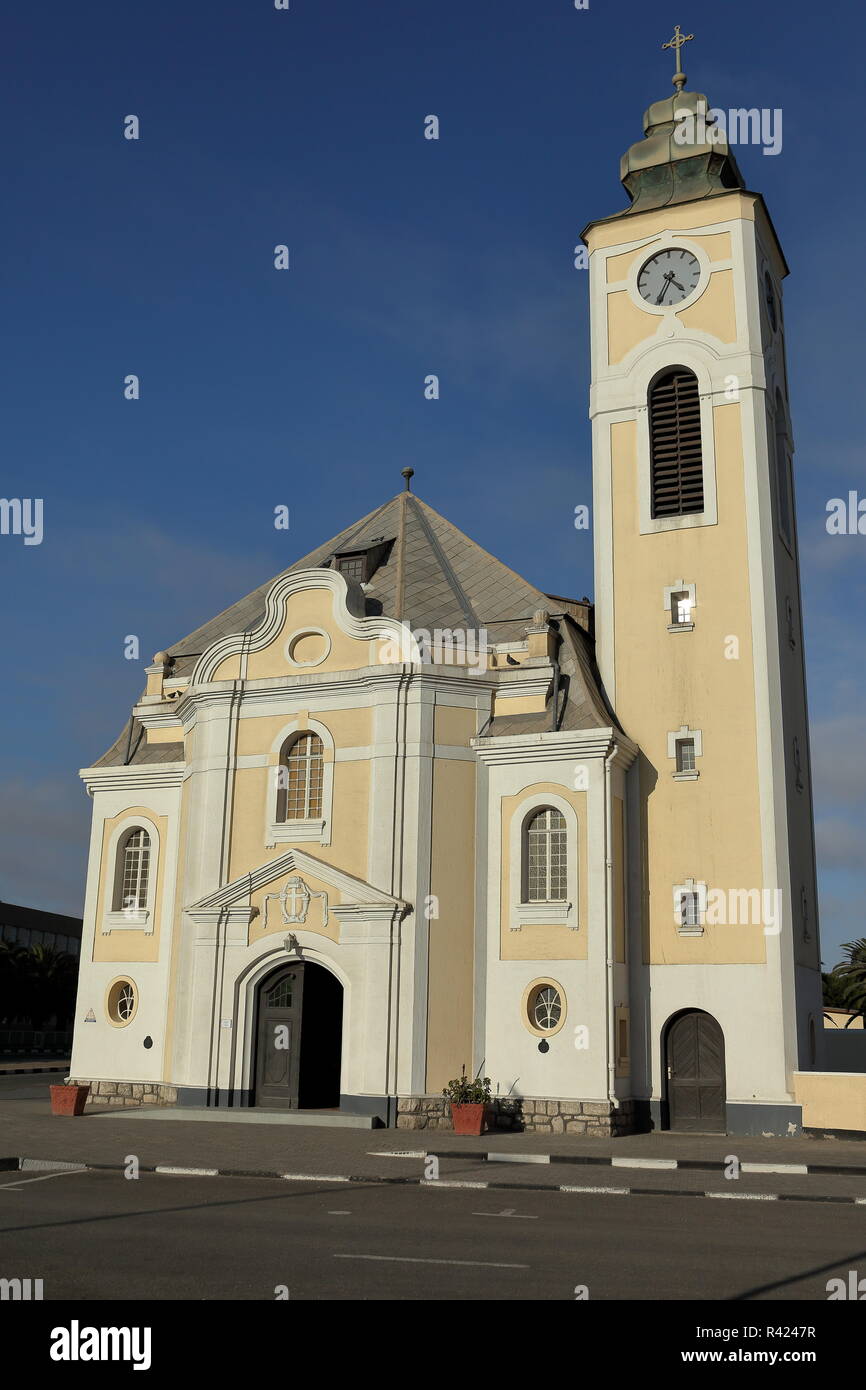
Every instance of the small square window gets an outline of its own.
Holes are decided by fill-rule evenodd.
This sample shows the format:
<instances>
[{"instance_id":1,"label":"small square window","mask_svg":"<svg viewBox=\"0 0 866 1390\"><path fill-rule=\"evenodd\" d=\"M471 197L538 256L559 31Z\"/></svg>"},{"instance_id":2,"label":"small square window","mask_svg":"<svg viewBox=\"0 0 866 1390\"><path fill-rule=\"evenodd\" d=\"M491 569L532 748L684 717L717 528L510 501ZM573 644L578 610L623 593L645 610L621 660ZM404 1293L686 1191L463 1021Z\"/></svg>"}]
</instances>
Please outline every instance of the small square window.
<instances>
[{"instance_id":1,"label":"small square window","mask_svg":"<svg viewBox=\"0 0 866 1390\"><path fill-rule=\"evenodd\" d=\"M695 770L695 744L693 738L684 738L676 740L676 766L678 772L691 772Z\"/></svg>"},{"instance_id":2,"label":"small square window","mask_svg":"<svg viewBox=\"0 0 866 1390\"><path fill-rule=\"evenodd\" d=\"M338 557L337 570L348 579L353 579L359 582L364 582L366 578L366 553Z\"/></svg>"},{"instance_id":3,"label":"small square window","mask_svg":"<svg viewBox=\"0 0 866 1390\"><path fill-rule=\"evenodd\" d=\"M691 597L687 591L672 593L671 600L671 620L674 625L683 625L692 622L691 612L692 608Z\"/></svg>"},{"instance_id":4,"label":"small square window","mask_svg":"<svg viewBox=\"0 0 866 1390\"><path fill-rule=\"evenodd\" d=\"M680 906L681 922L684 927L700 927L700 893L693 891L687 891L680 894Z\"/></svg>"}]
</instances>

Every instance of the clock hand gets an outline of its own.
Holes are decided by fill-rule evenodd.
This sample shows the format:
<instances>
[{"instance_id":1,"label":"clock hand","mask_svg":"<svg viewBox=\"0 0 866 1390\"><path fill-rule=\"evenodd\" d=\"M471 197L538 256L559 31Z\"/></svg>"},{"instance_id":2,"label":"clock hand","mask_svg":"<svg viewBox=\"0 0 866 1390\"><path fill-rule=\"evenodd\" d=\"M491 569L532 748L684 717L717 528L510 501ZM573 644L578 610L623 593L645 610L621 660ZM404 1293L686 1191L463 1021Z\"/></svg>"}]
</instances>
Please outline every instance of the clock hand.
<instances>
[{"instance_id":1,"label":"clock hand","mask_svg":"<svg viewBox=\"0 0 866 1390\"><path fill-rule=\"evenodd\" d=\"M665 276L665 283L656 301L656 306L661 305L663 299L670 285L670 280Z\"/></svg>"},{"instance_id":2,"label":"clock hand","mask_svg":"<svg viewBox=\"0 0 866 1390\"><path fill-rule=\"evenodd\" d=\"M681 284L676 279L672 278L671 282L676 288L680 290L685 294L686 292L685 287Z\"/></svg>"}]
</instances>

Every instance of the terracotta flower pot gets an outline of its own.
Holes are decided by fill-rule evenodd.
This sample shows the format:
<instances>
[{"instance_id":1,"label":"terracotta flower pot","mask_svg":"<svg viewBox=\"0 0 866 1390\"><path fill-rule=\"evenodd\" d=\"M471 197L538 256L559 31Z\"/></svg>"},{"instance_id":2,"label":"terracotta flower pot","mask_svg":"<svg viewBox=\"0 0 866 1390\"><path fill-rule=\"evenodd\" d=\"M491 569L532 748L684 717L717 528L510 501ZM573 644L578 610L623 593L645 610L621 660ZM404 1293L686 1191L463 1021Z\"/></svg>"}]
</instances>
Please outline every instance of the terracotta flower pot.
<instances>
[{"instance_id":1,"label":"terracotta flower pot","mask_svg":"<svg viewBox=\"0 0 866 1390\"><path fill-rule=\"evenodd\" d=\"M477 1136L482 1134L484 1127L486 1107L485 1103L478 1103L458 1104L452 1103L451 1110L452 1116L453 1132L457 1134Z\"/></svg>"},{"instance_id":2,"label":"terracotta flower pot","mask_svg":"<svg viewBox=\"0 0 866 1390\"><path fill-rule=\"evenodd\" d=\"M51 1109L53 1115L68 1115L79 1116L83 1113L90 1089L90 1085L51 1085L49 1089L51 1094Z\"/></svg>"}]
</instances>

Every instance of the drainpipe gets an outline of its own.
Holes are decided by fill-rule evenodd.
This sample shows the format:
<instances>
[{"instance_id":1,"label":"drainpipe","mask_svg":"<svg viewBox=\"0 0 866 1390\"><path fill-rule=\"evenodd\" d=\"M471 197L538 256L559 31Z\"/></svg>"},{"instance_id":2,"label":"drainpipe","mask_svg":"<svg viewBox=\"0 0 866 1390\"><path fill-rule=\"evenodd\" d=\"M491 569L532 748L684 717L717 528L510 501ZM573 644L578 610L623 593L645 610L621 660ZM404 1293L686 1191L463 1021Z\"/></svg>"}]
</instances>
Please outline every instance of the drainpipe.
<instances>
[{"instance_id":1,"label":"drainpipe","mask_svg":"<svg viewBox=\"0 0 866 1390\"><path fill-rule=\"evenodd\" d=\"M615 1111L620 1108L616 1094L615 1051L614 981L613 977L614 963L613 864L612 852L613 846L613 825L611 779L611 766L619 750L615 740L605 758L604 771L605 815L605 875L606 983L607 1026L606 1033L608 1088L608 1099Z\"/></svg>"}]
</instances>

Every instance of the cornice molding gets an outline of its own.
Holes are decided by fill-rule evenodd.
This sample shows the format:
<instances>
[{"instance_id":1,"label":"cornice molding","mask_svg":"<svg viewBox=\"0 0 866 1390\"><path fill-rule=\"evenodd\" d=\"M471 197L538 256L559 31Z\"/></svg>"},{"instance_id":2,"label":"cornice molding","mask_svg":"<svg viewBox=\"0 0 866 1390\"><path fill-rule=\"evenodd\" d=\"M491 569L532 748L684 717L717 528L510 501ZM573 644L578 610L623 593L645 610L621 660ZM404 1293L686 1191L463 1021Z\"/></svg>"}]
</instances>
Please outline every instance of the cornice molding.
<instances>
[{"instance_id":1,"label":"cornice molding","mask_svg":"<svg viewBox=\"0 0 866 1390\"><path fill-rule=\"evenodd\" d=\"M572 756L579 759L588 757L605 758L617 749L611 765L628 769L639 752L636 744L613 728L580 731L550 732L513 736L503 735L495 737L472 739L471 745L481 763L489 765L555 762Z\"/></svg>"},{"instance_id":2,"label":"cornice molding","mask_svg":"<svg viewBox=\"0 0 866 1390\"><path fill-rule=\"evenodd\" d=\"M88 796L98 792L176 787L183 782L187 764L180 762L147 765L130 765L106 767L93 767L80 769L78 775L84 781Z\"/></svg>"}]
</instances>

